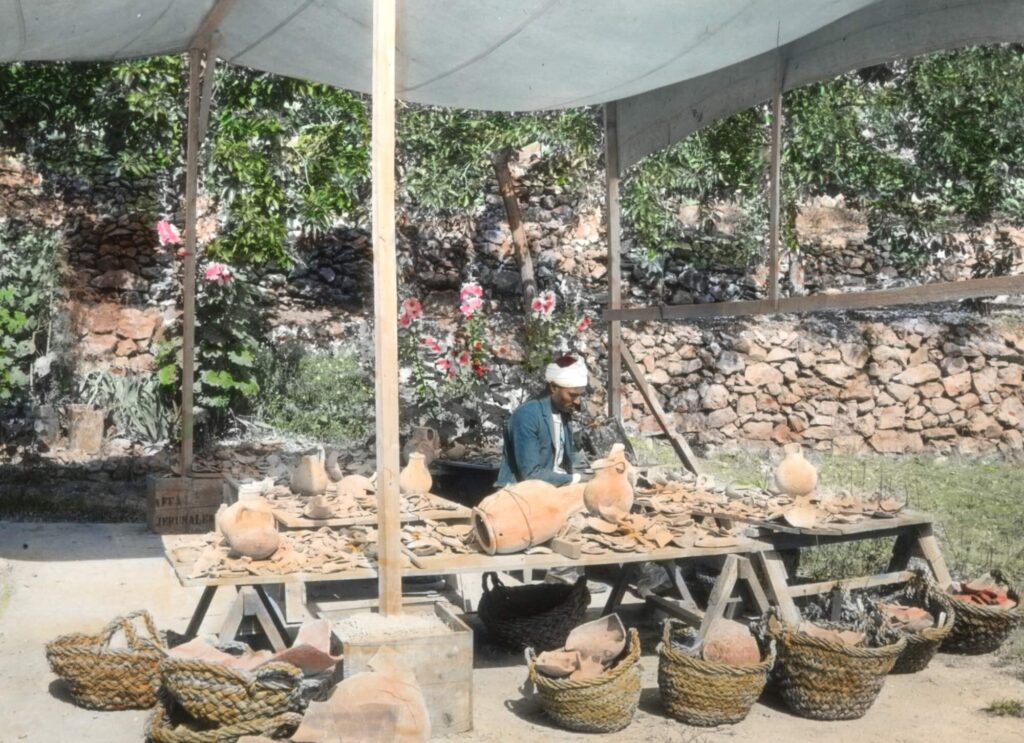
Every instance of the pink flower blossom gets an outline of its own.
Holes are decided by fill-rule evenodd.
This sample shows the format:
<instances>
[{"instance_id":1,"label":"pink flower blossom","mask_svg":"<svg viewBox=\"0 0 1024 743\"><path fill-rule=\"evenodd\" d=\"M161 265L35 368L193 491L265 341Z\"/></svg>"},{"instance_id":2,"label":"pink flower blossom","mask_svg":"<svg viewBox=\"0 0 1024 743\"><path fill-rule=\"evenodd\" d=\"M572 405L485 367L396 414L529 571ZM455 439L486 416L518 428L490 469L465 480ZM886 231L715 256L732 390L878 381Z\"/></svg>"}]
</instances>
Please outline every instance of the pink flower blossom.
<instances>
[{"instance_id":1,"label":"pink flower blossom","mask_svg":"<svg viewBox=\"0 0 1024 743\"><path fill-rule=\"evenodd\" d=\"M234 278L231 269L225 264L215 262L208 265L204 275L206 281L217 284L227 284Z\"/></svg>"},{"instance_id":2,"label":"pink flower blossom","mask_svg":"<svg viewBox=\"0 0 1024 743\"><path fill-rule=\"evenodd\" d=\"M576 326L576 333L582 333L588 329L591 324L591 319L585 315L579 322Z\"/></svg>"},{"instance_id":3,"label":"pink flower blossom","mask_svg":"<svg viewBox=\"0 0 1024 743\"><path fill-rule=\"evenodd\" d=\"M452 367L451 362L447 359L441 359L435 360L435 364L438 369L442 371L451 371Z\"/></svg>"},{"instance_id":4,"label":"pink flower blossom","mask_svg":"<svg viewBox=\"0 0 1024 743\"><path fill-rule=\"evenodd\" d=\"M175 226L166 220L160 220L156 226L160 245L165 246L171 244L181 244L181 239L179 232Z\"/></svg>"},{"instance_id":5,"label":"pink flower blossom","mask_svg":"<svg viewBox=\"0 0 1024 743\"><path fill-rule=\"evenodd\" d=\"M464 302L469 297L483 298L483 289L478 283L472 282L463 285L460 291L460 301Z\"/></svg>"},{"instance_id":6,"label":"pink flower blossom","mask_svg":"<svg viewBox=\"0 0 1024 743\"><path fill-rule=\"evenodd\" d=\"M442 348L439 342L431 336L424 336L421 340L421 344L431 351L438 354L442 353Z\"/></svg>"},{"instance_id":7,"label":"pink flower blossom","mask_svg":"<svg viewBox=\"0 0 1024 743\"><path fill-rule=\"evenodd\" d=\"M531 302L531 308L535 317L546 319L550 318L554 311L556 304L556 297L553 291L549 291L543 292Z\"/></svg>"},{"instance_id":8,"label":"pink flower blossom","mask_svg":"<svg viewBox=\"0 0 1024 743\"><path fill-rule=\"evenodd\" d=\"M468 351L463 351L457 357L457 361L459 365L464 366L470 364L470 355Z\"/></svg>"},{"instance_id":9,"label":"pink flower blossom","mask_svg":"<svg viewBox=\"0 0 1024 743\"><path fill-rule=\"evenodd\" d=\"M410 315L404 312L399 318L399 322L402 327L406 328L410 326L412 319Z\"/></svg>"},{"instance_id":10,"label":"pink flower blossom","mask_svg":"<svg viewBox=\"0 0 1024 743\"><path fill-rule=\"evenodd\" d=\"M422 304L417 298L409 298L403 301L402 306L403 314L408 315L411 321L419 319L422 315Z\"/></svg>"},{"instance_id":11,"label":"pink flower blossom","mask_svg":"<svg viewBox=\"0 0 1024 743\"><path fill-rule=\"evenodd\" d=\"M176 255L181 258L192 255L194 254L189 251L188 252L185 248L181 248L176 251Z\"/></svg>"},{"instance_id":12,"label":"pink flower blossom","mask_svg":"<svg viewBox=\"0 0 1024 743\"><path fill-rule=\"evenodd\" d=\"M483 305L482 299L476 296L467 296L462 302L460 309L466 319L470 319Z\"/></svg>"}]
</instances>

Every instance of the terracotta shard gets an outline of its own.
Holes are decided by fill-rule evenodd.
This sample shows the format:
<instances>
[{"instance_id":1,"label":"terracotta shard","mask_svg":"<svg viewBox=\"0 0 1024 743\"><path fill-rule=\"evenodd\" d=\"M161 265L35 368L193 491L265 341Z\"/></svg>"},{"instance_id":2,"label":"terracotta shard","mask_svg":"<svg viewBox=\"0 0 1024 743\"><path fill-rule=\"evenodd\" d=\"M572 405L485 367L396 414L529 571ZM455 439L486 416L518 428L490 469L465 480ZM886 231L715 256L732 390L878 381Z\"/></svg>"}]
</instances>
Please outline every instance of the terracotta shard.
<instances>
[{"instance_id":1,"label":"terracotta shard","mask_svg":"<svg viewBox=\"0 0 1024 743\"><path fill-rule=\"evenodd\" d=\"M568 676L580 668L580 653L560 650L542 652L536 659L536 669L545 675L554 678L562 678Z\"/></svg>"},{"instance_id":2,"label":"terracotta shard","mask_svg":"<svg viewBox=\"0 0 1024 743\"><path fill-rule=\"evenodd\" d=\"M733 620L722 618L712 624L705 636L702 653L705 660L731 665L755 665L761 661L761 654L757 643L747 626Z\"/></svg>"},{"instance_id":3,"label":"terracotta shard","mask_svg":"<svg viewBox=\"0 0 1024 743\"><path fill-rule=\"evenodd\" d=\"M783 515L784 520L790 525L799 528L812 528L817 522L819 517L819 513L818 509L808 504L793 505Z\"/></svg>"},{"instance_id":4,"label":"terracotta shard","mask_svg":"<svg viewBox=\"0 0 1024 743\"><path fill-rule=\"evenodd\" d=\"M608 663L620 656L626 647L626 630L617 614L612 614L578 626L570 632L565 645L566 651L578 651L582 660L590 659L603 663Z\"/></svg>"}]
</instances>

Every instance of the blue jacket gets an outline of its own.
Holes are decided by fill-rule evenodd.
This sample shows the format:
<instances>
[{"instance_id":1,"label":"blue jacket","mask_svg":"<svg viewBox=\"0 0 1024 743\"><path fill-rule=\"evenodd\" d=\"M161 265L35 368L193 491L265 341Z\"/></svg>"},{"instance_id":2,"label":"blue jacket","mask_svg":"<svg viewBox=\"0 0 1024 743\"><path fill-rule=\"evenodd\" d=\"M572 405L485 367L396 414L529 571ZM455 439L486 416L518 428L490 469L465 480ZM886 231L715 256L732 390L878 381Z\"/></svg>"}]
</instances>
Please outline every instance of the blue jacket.
<instances>
[{"instance_id":1,"label":"blue jacket","mask_svg":"<svg viewBox=\"0 0 1024 743\"><path fill-rule=\"evenodd\" d=\"M552 407L549 395L527 401L515 410L506 422L504 428L503 459L496 483L498 487L529 479L540 479L557 486L572 482L574 452L569 415L562 415L563 459L561 466L565 473L554 472L555 447L553 442Z\"/></svg>"}]
</instances>

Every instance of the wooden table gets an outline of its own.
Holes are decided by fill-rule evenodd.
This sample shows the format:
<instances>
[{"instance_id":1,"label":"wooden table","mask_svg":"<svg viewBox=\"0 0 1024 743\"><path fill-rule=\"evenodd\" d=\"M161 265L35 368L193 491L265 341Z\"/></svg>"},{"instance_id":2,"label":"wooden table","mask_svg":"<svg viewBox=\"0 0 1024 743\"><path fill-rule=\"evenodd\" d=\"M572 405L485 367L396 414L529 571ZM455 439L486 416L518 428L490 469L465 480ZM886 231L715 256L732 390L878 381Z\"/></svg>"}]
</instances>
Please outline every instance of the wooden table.
<instances>
[{"instance_id":1,"label":"wooden table","mask_svg":"<svg viewBox=\"0 0 1024 743\"><path fill-rule=\"evenodd\" d=\"M773 548L752 554L761 569L770 601L779 608L782 618L790 622L799 622L800 614L794 599L830 592L835 588L862 589L905 582L913 574L907 570L911 557L919 557L926 562L940 587L946 589L952 580L933 531L933 517L920 511L904 510L892 518L870 518L851 524L828 523L808 528L798 528L782 523L758 521L757 519L698 511L694 515L717 518L728 518L757 526L759 540L770 543ZM794 585L780 555L780 551L845 542L890 537L895 537L892 554L886 572L874 575Z\"/></svg>"},{"instance_id":2,"label":"wooden table","mask_svg":"<svg viewBox=\"0 0 1024 743\"><path fill-rule=\"evenodd\" d=\"M679 600L648 594L642 597L669 613L696 625L705 624L728 611L738 581L745 581L760 612L768 609L768 599L750 563L750 557L773 548L767 541L741 537L737 544L724 547L670 547L644 552L618 552L610 550L601 554L585 554L576 559L557 554L512 555L452 554L430 557L409 556L414 565L402 569L401 576L455 576L493 571L497 572L605 565L618 565L622 567L604 608L605 615L617 609L638 566L643 563L657 563L665 568L680 594ZM176 545L175 537L164 537L165 551L181 586L202 586L204 590L185 632L186 637L195 637L218 588L227 586L236 587L238 595L220 631L221 640L233 640L244 617L253 616L276 648L287 645L286 625L301 620L301 614L294 610L305 606L304 587L306 583L345 581L377 578L376 568L356 568L328 574L301 572L265 575L244 575L215 578L189 578L189 565L173 562L169 549ZM723 558L722 570L715 584L706 610L701 610L688 590L678 562L706 558ZM285 590L285 611L283 615L266 591L266 585L283 585Z\"/></svg>"}]
</instances>

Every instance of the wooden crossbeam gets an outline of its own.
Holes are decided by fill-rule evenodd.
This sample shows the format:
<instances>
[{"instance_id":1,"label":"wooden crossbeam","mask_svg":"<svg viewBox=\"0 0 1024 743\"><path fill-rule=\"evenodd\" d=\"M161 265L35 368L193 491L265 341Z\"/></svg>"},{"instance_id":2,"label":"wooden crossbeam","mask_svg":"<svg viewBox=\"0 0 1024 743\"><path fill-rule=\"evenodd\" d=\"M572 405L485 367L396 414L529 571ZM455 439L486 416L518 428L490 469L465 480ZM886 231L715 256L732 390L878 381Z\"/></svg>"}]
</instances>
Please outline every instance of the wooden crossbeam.
<instances>
[{"instance_id":1,"label":"wooden crossbeam","mask_svg":"<svg viewBox=\"0 0 1024 743\"><path fill-rule=\"evenodd\" d=\"M628 372L636 384L645 402L669 440L674 450L684 465L695 474L699 474L696 459L688 445L676 431L664 411L655 393L628 348L623 345L620 349L621 356Z\"/></svg>"},{"instance_id":2,"label":"wooden crossbeam","mask_svg":"<svg viewBox=\"0 0 1024 743\"><path fill-rule=\"evenodd\" d=\"M621 308L621 250L620 237L619 162L616 102L605 104L606 186L607 233L608 245L609 309L614 310ZM621 327L619 321L610 321L608 332L608 357L609 361L607 394L609 417L621 422L621 384L622 370L620 353L621 343Z\"/></svg>"},{"instance_id":3,"label":"wooden crossbeam","mask_svg":"<svg viewBox=\"0 0 1024 743\"><path fill-rule=\"evenodd\" d=\"M680 320L705 317L729 317L759 315L778 313L801 313L825 311L864 310L900 305L926 304L971 298L1001 295L1024 294L1024 276L1002 276L949 282L936 282L907 288L834 294L820 294L779 299L777 303L768 299L760 300L680 305L665 305L605 311L603 318L609 322Z\"/></svg>"}]
</instances>

